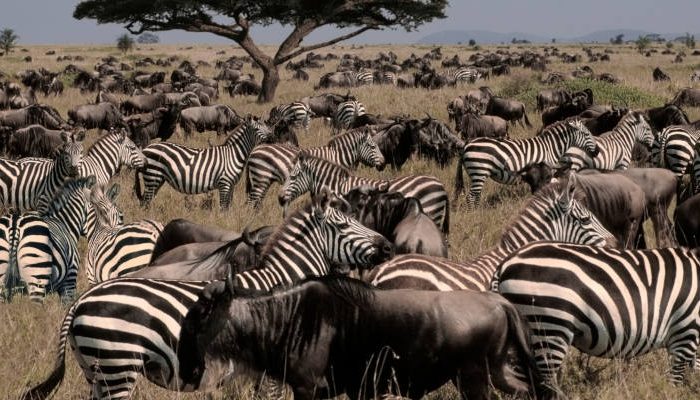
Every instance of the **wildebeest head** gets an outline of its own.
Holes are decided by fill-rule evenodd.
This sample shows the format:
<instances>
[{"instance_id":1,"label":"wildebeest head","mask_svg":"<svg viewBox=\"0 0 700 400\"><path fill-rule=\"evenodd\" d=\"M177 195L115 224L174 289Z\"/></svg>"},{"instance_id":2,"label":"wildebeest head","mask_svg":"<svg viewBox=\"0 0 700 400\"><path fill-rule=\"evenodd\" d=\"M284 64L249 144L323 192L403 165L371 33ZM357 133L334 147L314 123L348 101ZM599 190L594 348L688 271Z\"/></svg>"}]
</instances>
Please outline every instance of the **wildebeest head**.
<instances>
[{"instance_id":1,"label":"wildebeest head","mask_svg":"<svg viewBox=\"0 0 700 400\"><path fill-rule=\"evenodd\" d=\"M56 162L60 163L61 168L71 176L77 176L79 171L79 167L82 162L83 152L83 141L85 137L85 129L80 129L76 132L69 132L65 131L61 132L61 138L65 143L57 149L57 158Z\"/></svg>"}]
</instances>

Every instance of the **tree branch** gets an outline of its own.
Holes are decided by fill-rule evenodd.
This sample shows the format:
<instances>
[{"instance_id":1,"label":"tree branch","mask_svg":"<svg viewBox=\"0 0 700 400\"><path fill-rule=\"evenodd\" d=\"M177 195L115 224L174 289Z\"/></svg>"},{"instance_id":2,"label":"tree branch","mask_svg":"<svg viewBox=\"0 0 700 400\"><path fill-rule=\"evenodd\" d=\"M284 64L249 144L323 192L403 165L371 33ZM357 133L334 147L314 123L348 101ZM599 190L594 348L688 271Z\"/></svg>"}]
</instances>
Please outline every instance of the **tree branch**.
<instances>
[{"instance_id":1,"label":"tree branch","mask_svg":"<svg viewBox=\"0 0 700 400\"><path fill-rule=\"evenodd\" d=\"M300 47L299 49L291 53L279 58L275 58L275 64L278 65L292 59L297 56L302 54L306 52L329 46L348 39L356 36L368 30L377 29L381 29L376 25L367 25L355 31L349 33L324 42L318 43L312 45Z\"/></svg>"},{"instance_id":2,"label":"tree branch","mask_svg":"<svg viewBox=\"0 0 700 400\"><path fill-rule=\"evenodd\" d=\"M298 47L305 37L318 27L319 23L310 19L306 19L301 23L296 25L294 29L282 43L281 43L275 56L276 65L282 63L276 61L287 55L293 50Z\"/></svg>"}]
</instances>

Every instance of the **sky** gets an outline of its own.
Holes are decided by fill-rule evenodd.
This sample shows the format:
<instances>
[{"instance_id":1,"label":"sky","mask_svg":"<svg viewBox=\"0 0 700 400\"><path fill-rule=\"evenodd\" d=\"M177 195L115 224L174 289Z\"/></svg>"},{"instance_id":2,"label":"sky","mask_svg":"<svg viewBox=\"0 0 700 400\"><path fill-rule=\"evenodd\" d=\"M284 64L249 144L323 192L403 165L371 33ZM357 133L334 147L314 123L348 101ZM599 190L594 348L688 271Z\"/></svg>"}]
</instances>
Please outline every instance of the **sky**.
<instances>
[{"instance_id":1,"label":"sky","mask_svg":"<svg viewBox=\"0 0 700 400\"><path fill-rule=\"evenodd\" d=\"M576 37L600 30L619 29L637 29L660 33L697 32L700 25L700 0L490 0L484 1L451 0L446 19L436 20L423 26L418 31L406 33L403 29L366 32L351 42L358 43L412 43L426 35L444 30L485 30L497 32L521 32L549 37ZM124 27L114 24L97 25L93 20L76 20L71 17L78 0L0 0L0 28L12 28L20 35L20 43L31 44L74 44L113 43L117 36L125 32ZM179 31L157 32L163 43L231 43L227 40L211 34L201 34ZM274 25L254 28L252 36L257 43L266 44L279 43L290 29ZM325 27L308 38L306 43L338 36L339 30Z\"/></svg>"}]
</instances>

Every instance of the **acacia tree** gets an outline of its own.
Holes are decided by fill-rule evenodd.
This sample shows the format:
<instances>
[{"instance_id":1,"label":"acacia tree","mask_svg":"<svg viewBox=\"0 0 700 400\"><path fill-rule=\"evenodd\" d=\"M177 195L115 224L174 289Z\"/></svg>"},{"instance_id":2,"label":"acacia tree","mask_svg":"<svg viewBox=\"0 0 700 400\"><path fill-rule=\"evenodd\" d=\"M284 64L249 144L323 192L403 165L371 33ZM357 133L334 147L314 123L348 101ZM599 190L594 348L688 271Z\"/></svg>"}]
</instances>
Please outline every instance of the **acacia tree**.
<instances>
[{"instance_id":1,"label":"acacia tree","mask_svg":"<svg viewBox=\"0 0 700 400\"><path fill-rule=\"evenodd\" d=\"M129 35L125 34L123 34L117 38L117 48L123 52L125 53L133 49L134 45L134 40Z\"/></svg>"},{"instance_id":2,"label":"acacia tree","mask_svg":"<svg viewBox=\"0 0 700 400\"><path fill-rule=\"evenodd\" d=\"M409 31L435 18L443 18L447 0L254 0L126 0L122 1L106 0L87 0L79 2L74 12L74 17L94 19L99 23L123 23L132 34L140 34L147 31L163 31L177 29L193 32L208 32L233 40L245 50L263 71L262 90L258 99L261 103L273 100L279 80L278 66L304 53L334 44L356 36L368 30L399 26ZM282 42L273 56L264 53L250 35L250 27L256 24L267 26L275 22L294 28ZM350 32L326 41L302 46L302 41L315 30L325 26L333 26L341 28L353 28Z\"/></svg>"},{"instance_id":3,"label":"acacia tree","mask_svg":"<svg viewBox=\"0 0 700 400\"><path fill-rule=\"evenodd\" d=\"M0 47L4 52L4 54L9 54L16 45L16 43L19 38L19 36L14 33L14 30L7 28L0 31Z\"/></svg>"}]
</instances>

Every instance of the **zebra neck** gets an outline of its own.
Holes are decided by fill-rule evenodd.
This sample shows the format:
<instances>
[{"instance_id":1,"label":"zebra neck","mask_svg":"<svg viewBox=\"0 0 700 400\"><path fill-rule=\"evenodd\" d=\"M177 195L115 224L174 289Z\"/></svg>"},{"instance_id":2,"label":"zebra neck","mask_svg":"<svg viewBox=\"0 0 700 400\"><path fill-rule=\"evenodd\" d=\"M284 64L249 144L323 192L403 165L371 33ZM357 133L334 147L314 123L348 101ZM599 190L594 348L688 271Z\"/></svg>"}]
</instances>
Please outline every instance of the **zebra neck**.
<instances>
[{"instance_id":1,"label":"zebra neck","mask_svg":"<svg viewBox=\"0 0 700 400\"><path fill-rule=\"evenodd\" d=\"M541 154L542 160L546 162L550 165L555 165L559 160L572 145L573 139L573 130L569 129L562 132L556 130L546 131L541 135L531 139L534 145L533 147L539 147L544 150Z\"/></svg>"},{"instance_id":2,"label":"zebra neck","mask_svg":"<svg viewBox=\"0 0 700 400\"><path fill-rule=\"evenodd\" d=\"M121 163L119 162L117 154L105 154L103 158L98 158L95 154L89 153L84 158L80 169L84 171L80 176L86 176L85 174L95 175L98 179L104 177L109 178L117 174L121 168Z\"/></svg>"},{"instance_id":3,"label":"zebra neck","mask_svg":"<svg viewBox=\"0 0 700 400\"><path fill-rule=\"evenodd\" d=\"M61 240L68 241L71 246L77 246L78 239L81 234L81 228L76 224L68 220L66 216L53 215L44 217L45 222L48 226L52 236L55 240L60 237Z\"/></svg>"},{"instance_id":4,"label":"zebra neck","mask_svg":"<svg viewBox=\"0 0 700 400\"><path fill-rule=\"evenodd\" d=\"M506 246L498 245L500 246L495 247L480 255L470 263L474 270L482 272L486 278L490 278L496 270L498 266L505 259L516 249L511 249Z\"/></svg>"},{"instance_id":5,"label":"zebra neck","mask_svg":"<svg viewBox=\"0 0 700 400\"><path fill-rule=\"evenodd\" d=\"M64 183L69 176L68 167L67 169L59 159L53 160L53 166L50 171L45 188L44 194L49 201L56 192Z\"/></svg>"},{"instance_id":6,"label":"zebra neck","mask_svg":"<svg viewBox=\"0 0 700 400\"><path fill-rule=\"evenodd\" d=\"M342 182L338 186L337 190L331 189L334 192L341 194L345 194L349 192L353 189L365 185L370 185L368 186L378 187L381 182L380 180L355 176L349 176ZM320 187L319 189L316 193L320 192Z\"/></svg>"}]
</instances>

